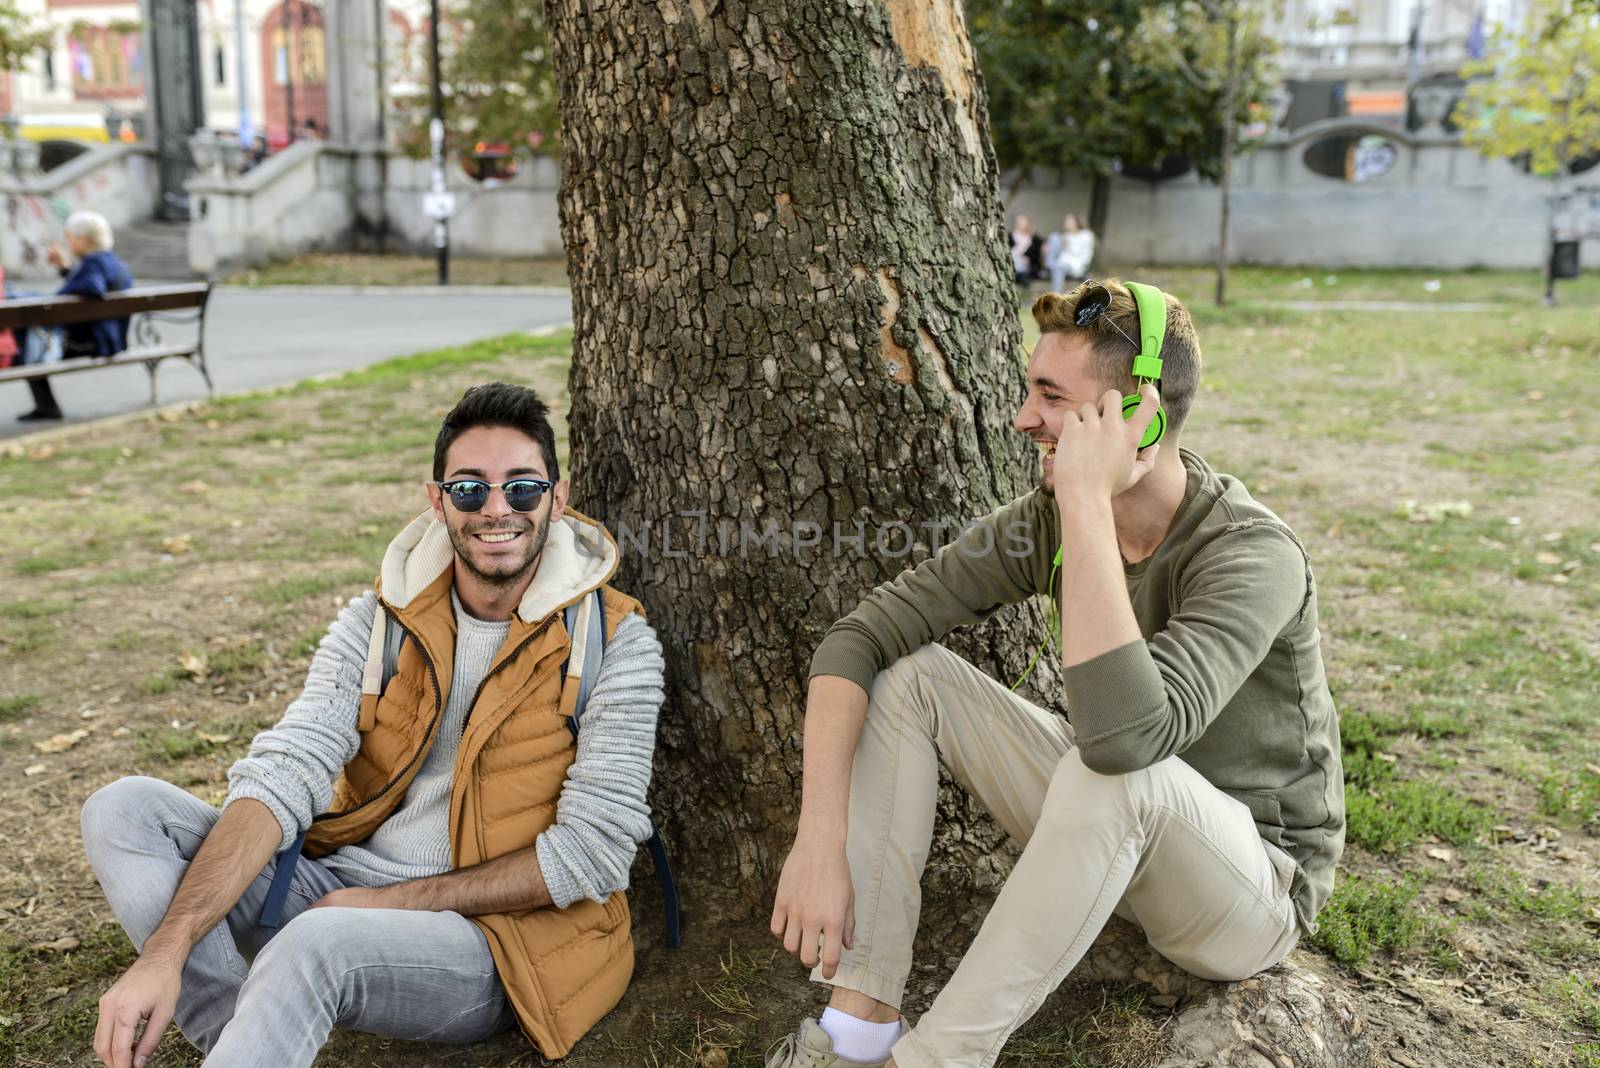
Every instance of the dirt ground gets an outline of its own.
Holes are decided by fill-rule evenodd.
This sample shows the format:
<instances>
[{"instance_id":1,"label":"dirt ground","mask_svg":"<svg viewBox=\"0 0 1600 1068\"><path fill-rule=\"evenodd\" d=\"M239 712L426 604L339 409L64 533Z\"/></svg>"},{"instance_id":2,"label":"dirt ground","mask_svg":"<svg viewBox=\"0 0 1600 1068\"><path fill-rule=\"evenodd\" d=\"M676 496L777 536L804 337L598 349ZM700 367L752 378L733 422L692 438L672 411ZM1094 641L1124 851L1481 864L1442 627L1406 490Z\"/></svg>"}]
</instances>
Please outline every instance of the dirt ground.
<instances>
[{"instance_id":1,"label":"dirt ground","mask_svg":"<svg viewBox=\"0 0 1600 1068\"><path fill-rule=\"evenodd\" d=\"M1188 444L1242 478L1304 535L1317 568L1330 674L1344 723L1352 838L1321 934L1291 959L1358 993L1382 1064L1600 1066L1600 716L1600 577L1600 434L1579 413L1600 407L1600 336L1593 307L1508 310L1503 314L1415 319L1244 309L1199 314L1209 371ZM316 641L338 605L367 586L384 544L423 503L421 484L437 419L467 385L499 376L535 385L565 414L566 340L513 338L398 362L342 379L28 440L0 455L0 802L10 817L0 829L0 1064L89 1066L95 1000L132 957L81 854L76 812L92 790L125 774L155 774L220 803L227 767L297 691ZM685 949L666 951L648 862L635 869L636 981L627 998L565 1063L572 1065L752 1065L818 998L759 923L720 924L704 899L688 901ZM1003 1064L1142 1065L1158 1057L1175 1010L1146 987L1111 989L1070 981L1008 1048ZM455 1049L339 1034L317 1063L335 1068L395 1064L502 1066L544 1063L518 1035ZM925 935L907 1009L922 1012L948 973L956 944ZM199 1063L174 1030L153 1064Z\"/></svg>"}]
</instances>

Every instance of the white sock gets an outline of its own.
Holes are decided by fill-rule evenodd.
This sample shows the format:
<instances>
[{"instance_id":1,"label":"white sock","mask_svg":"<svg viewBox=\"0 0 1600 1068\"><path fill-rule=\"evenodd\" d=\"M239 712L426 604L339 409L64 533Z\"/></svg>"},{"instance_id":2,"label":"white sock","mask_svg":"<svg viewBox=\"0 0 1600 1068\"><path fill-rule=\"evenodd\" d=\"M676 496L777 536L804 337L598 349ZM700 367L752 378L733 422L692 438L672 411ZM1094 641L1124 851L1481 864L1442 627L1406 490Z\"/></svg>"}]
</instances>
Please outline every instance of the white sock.
<instances>
[{"instance_id":1,"label":"white sock","mask_svg":"<svg viewBox=\"0 0 1600 1068\"><path fill-rule=\"evenodd\" d=\"M833 1053L847 1060L866 1063L874 1063L886 1060L901 1035L902 1028L899 1020L886 1023L875 1023L860 1019L839 1010L830 1007L825 1009L819 1022L820 1026L833 1042Z\"/></svg>"}]
</instances>

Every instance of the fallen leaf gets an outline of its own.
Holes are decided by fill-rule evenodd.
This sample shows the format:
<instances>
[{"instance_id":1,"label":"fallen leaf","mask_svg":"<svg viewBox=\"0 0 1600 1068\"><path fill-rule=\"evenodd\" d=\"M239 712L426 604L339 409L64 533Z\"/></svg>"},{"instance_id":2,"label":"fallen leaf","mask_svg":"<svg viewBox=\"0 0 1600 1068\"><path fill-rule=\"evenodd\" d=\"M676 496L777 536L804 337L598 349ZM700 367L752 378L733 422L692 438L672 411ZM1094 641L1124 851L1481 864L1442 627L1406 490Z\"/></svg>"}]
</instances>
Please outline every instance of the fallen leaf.
<instances>
[{"instance_id":1,"label":"fallen leaf","mask_svg":"<svg viewBox=\"0 0 1600 1068\"><path fill-rule=\"evenodd\" d=\"M1465 895L1460 889L1453 887L1448 887L1443 891L1442 896L1443 900L1449 903L1456 903L1464 899Z\"/></svg>"},{"instance_id":2,"label":"fallen leaf","mask_svg":"<svg viewBox=\"0 0 1600 1068\"><path fill-rule=\"evenodd\" d=\"M213 430L220 429L221 425L222 425L220 421L215 419L208 419L205 423L206 428L209 430Z\"/></svg>"},{"instance_id":3,"label":"fallen leaf","mask_svg":"<svg viewBox=\"0 0 1600 1068\"><path fill-rule=\"evenodd\" d=\"M208 658L203 654L194 654L184 653L179 655L179 662L183 669L196 679L202 679L208 674Z\"/></svg>"},{"instance_id":4,"label":"fallen leaf","mask_svg":"<svg viewBox=\"0 0 1600 1068\"><path fill-rule=\"evenodd\" d=\"M157 416L161 421L168 422L177 422L181 417L181 413L177 411L169 409L165 409L158 412Z\"/></svg>"},{"instance_id":5,"label":"fallen leaf","mask_svg":"<svg viewBox=\"0 0 1600 1068\"><path fill-rule=\"evenodd\" d=\"M1535 554L1536 561L1541 564L1548 566L1556 565L1562 562L1562 558L1557 554L1546 551L1541 551Z\"/></svg>"},{"instance_id":6,"label":"fallen leaf","mask_svg":"<svg viewBox=\"0 0 1600 1068\"><path fill-rule=\"evenodd\" d=\"M80 939L70 936L65 936L54 941L34 943L29 948L34 951L63 952L73 950L79 947Z\"/></svg>"},{"instance_id":7,"label":"fallen leaf","mask_svg":"<svg viewBox=\"0 0 1600 1068\"><path fill-rule=\"evenodd\" d=\"M1562 832L1558 829L1552 826L1537 827L1534 833L1543 838L1554 841L1562 839Z\"/></svg>"},{"instance_id":8,"label":"fallen leaf","mask_svg":"<svg viewBox=\"0 0 1600 1068\"><path fill-rule=\"evenodd\" d=\"M31 447L27 449L27 455L29 459L37 461L47 460L54 456L58 450L52 445L47 444Z\"/></svg>"},{"instance_id":9,"label":"fallen leaf","mask_svg":"<svg viewBox=\"0 0 1600 1068\"><path fill-rule=\"evenodd\" d=\"M165 538L162 542L163 550L174 555L182 555L188 553L192 547L192 538L187 535L178 535Z\"/></svg>"},{"instance_id":10,"label":"fallen leaf","mask_svg":"<svg viewBox=\"0 0 1600 1068\"><path fill-rule=\"evenodd\" d=\"M229 734L211 734L197 730L196 734L203 740L211 744L222 744L232 740L233 735Z\"/></svg>"},{"instance_id":11,"label":"fallen leaf","mask_svg":"<svg viewBox=\"0 0 1600 1068\"><path fill-rule=\"evenodd\" d=\"M79 485L69 489L69 496L80 499L92 496L96 491L94 486L90 485Z\"/></svg>"},{"instance_id":12,"label":"fallen leaf","mask_svg":"<svg viewBox=\"0 0 1600 1068\"><path fill-rule=\"evenodd\" d=\"M34 747L42 753L51 754L61 752L71 748L84 738L89 737L89 731L85 729L78 729L68 733L55 735L45 740L34 743Z\"/></svg>"},{"instance_id":13,"label":"fallen leaf","mask_svg":"<svg viewBox=\"0 0 1600 1068\"><path fill-rule=\"evenodd\" d=\"M1544 398L1544 392L1541 390L1530 390L1525 394L1525 398L1529 401L1534 402L1542 401Z\"/></svg>"},{"instance_id":14,"label":"fallen leaf","mask_svg":"<svg viewBox=\"0 0 1600 1068\"><path fill-rule=\"evenodd\" d=\"M209 492L210 487L202 480L195 479L182 484L178 487L180 491L189 494L203 494Z\"/></svg>"},{"instance_id":15,"label":"fallen leaf","mask_svg":"<svg viewBox=\"0 0 1600 1068\"><path fill-rule=\"evenodd\" d=\"M1426 855L1431 858L1444 862L1453 862L1455 858L1453 850L1447 848L1437 847L1426 849Z\"/></svg>"},{"instance_id":16,"label":"fallen leaf","mask_svg":"<svg viewBox=\"0 0 1600 1068\"><path fill-rule=\"evenodd\" d=\"M24 769L24 775L31 777L44 773L47 769L47 765L41 763L31 765Z\"/></svg>"},{"instance_id":17,"label":"fallen leaf","mask_svg":"<svg viewBox=\"0 0 1600 1068\"><path fill-rule=\"evenodd\" d=\"M112 731L112 737L125 737L132 733L131 729L125 726L119 726Z\"/></svg>"}]
</instances>

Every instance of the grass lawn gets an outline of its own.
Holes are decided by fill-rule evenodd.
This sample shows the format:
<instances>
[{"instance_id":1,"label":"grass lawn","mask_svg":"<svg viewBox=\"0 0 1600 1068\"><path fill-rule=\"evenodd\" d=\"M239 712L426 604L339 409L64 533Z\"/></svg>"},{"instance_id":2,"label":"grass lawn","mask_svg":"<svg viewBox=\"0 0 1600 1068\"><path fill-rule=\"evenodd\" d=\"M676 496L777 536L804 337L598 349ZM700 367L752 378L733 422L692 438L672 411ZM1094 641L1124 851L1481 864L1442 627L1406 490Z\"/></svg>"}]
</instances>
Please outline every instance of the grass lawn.
<instances>
[{"instance_id":1,"label":"grass lawn","mask_svg":"<svg viewBox=\"0 0 1600 1068\"><path fill-rule=\"evenodd\" d=\"M1538 309L1508 275L1443 275L1440 298L1500 301L1504 311L1444 313L1297 312L1243 298L1278 299L1294 272L1238 272L1235 307L1193 305L1206 358L1205 384L1184 443L1244 480L1304 536L1316 567L1330 681L1342 714L1350 840L1336 895L1295 962L1357 988L1380 1044L1419 1065L1600 1066L1600 631L1600 434L1591 413L1600 409L1600 290L1574 286L1563 308ZM225 769L296 692L317 639L338 605L364 588L391 533L422 506L421 481L439 416L467 384L502 375L537 386L563 416L569 339L512 337L393 362L328 382L220 401L165 418L78 430L44 444L0 448L0 803L12 818L0 845L0 1064L88 1066L95 999L130 958L77 846L77 807L96 786L133 771L168 778L215 802L226 792ZM647 900L636 908L644 943L634 992L568 1062L572 1065L760 1065L766 1046L814 1004L798 967L777 955L758 923L669 955L649 945L657 917ZM1081 1010L1058 999L1014 1040L1002 1064L1133 1065L1158 1044L1166 1011L1125 990ZM422 1065L538 1064L517 1037L463 1050L404 1047L404 1059ZM318 1065L393 1063L401 1047L341 1034ZM1339 294L1387 299L1395 276L1342 273ZM1207 287L1204 271L1134 273L1196 297ZM199 1062L173 1034L156 1064ZM920 975L911 1009L928 1002Z\"/></svg>"}]
</instances>

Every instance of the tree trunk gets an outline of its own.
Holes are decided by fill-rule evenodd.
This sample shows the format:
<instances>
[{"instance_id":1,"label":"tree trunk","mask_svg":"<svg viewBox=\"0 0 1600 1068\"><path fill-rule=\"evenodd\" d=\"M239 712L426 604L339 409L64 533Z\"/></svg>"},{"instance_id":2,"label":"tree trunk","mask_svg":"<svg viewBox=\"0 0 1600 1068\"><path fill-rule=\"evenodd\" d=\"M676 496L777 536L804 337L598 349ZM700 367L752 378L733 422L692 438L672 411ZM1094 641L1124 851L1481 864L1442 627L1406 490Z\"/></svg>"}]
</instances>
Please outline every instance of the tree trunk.
<instances>
[{"instance_id":1,"label":"tree trunk","mask_svg":"<svg viewBox=\"0 0 1600 1068\"><path fill-rule=\"evenodd\" d=\"M559 207L572 284L575 338L570 433L575 507L608 523L623 547L618 587L641 598L666 649L669 673L652 803L698 901L731 890L715 907L763 911L789 844L799 804L803 707L809 658L828 627L873 588L953 536L954 527L1024 492L1038 475L1035 449L1009 426L1023 385L1016 291L1001 212L983 92L958 0L660 0L544 0L561 99L564 172ZM991 850L1000 838L964 802L947 798L933 878L992 888L1004 867ZM1000 677L1016 677L1045 633L1039 606L1016 606L951 646ZM1043 689L1058 677L1048 664L1034 678ZM775 556L759 537L777 530Z\"/></svg>"},{"instance_id":2,"label":"tree trunk","mask_svg":"<svg viewBox=\"0 0 1600 1068\"><path fill-rule=\"evenodd\" d=\"M1092 178L1088 226L1095 236L1095 261L1101 261L1106 244L1112 181L1109 175L1097 173Z\"/></svg>"},{"instance_id":3,"label":"tree trunk","mask_svg":"<svg viewBox=\"0 0 1600 1068\"><path fill-rule=\"evenodd\" d=\"M1231 172L1236 134L1236 108L1238 84L1240 79L1238 53L1239 20L1237 14L1230 10L1227 15L1226 68L1223 109L1220 186L1221 190L1220 219L1215 302L1218 307L1225 306L1227 274L1229 259L1229 236L1231 209Z\"/></svg>"}]
</instances>

